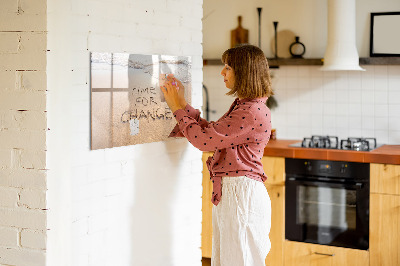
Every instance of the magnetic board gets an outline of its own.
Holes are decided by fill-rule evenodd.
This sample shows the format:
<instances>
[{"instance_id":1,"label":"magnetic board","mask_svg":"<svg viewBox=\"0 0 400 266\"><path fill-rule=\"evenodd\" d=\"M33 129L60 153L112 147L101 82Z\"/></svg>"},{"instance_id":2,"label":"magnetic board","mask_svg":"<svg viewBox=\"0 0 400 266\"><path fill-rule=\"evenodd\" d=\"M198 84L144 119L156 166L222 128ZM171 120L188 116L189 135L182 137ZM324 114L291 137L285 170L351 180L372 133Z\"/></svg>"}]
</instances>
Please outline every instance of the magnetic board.
<instances>
[{"instance_id":1,"label":"magnetic board","mask_svg":"<svg viewBox=\"0 0 400 266\"><path fill-rule=\"evenodd\" d=\"M91 149L101 149L145 143L162 141L167 139L176 122L171 111L165 101L159 86L167 74L171 73L182 82L185 88L185 98L189 104L191 100L191 58L186 56L150 55L122 53L106 53L92 52L90 60L91 66Z\"/></svg>"}]
</instances>

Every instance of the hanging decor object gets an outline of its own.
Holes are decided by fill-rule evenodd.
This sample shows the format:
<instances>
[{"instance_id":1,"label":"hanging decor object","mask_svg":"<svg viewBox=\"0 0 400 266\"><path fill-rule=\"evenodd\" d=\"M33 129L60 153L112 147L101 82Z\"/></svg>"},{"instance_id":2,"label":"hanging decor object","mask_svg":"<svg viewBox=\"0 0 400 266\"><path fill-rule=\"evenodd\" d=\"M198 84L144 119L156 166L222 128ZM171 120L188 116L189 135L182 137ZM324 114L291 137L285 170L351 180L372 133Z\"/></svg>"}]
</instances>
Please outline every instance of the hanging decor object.
<instances>
[{"instance_id":1,"label":"hanging decor object","mask_svg":"<svg viewBox=\"0 0 400 266\"><path fill-rule=\"evenodd\" d=\"M274 27L275 37L275 59L279 58L278 57L277 44L277 31L278 21L274 21L273 23Z\"/></svg>"},{"instance_id":2,"label":"hanging decor object","mask_svg":"<svg viewBox=\"0 0 400 266\"><path fill-rule=\"evenodd\" d=\"M257 8L258 14L259 29L258 36L258 46L261 50L261 14L262 8L258 7L260 8Z\"/></svg>"},{"instance_id":3,"label":"hanging decor object","mask_svg":"<svg viewBox=\"0 0 400 266\"><path fill-rule=\"evenodd\" d=\"M274 96L273 95L269 97L268 98L266 102L267 107L272 110L273 109L277 108L278 107L278 103Z\"/></svg>"},{"instance_id":4,"label":"hanging decor object","mask_svg":"<svg viewBox=\"0 0 400 266\"><path fill-rule=\"evenodd\" d=\"M292 56L292 58L302 58L306 51L305 45L299 41L299 36L296 36L295 38L295 42L290 45L289 50L289 51Z\"/></svg>"},{"instance_id":5,"label":"hanging decor object","mask_svg":"<svg viewBox=\"0 0 400 266\"><path fill-rule=\"evenodd\" d=\"M277 49L279 54L279 59L286 58L292 58L292 57L289 50L290 45L294 42L296 34L292 31L288 29L284 29L284 30L281 29L277 31L277 38L279 42L277 44ZM273 32L272 33L272 37L269 42L271 54L270 57L273 59L275 55L275 38Z\"/></svg>"},{"instance_id":6,"label":"hanging decor object","mask_svg":"<svg viewBox=\"0 0 400 266\"><path fill-rule=\"evenodd\" d=\"M400 28L400 12L375 12L370 14L371 18L370 29L370 57L400 57L400 34L394 34L394 32L388 29Z\"/></svg>"},{"instance_id":7,"label":"hanging decor object","mask_svg":"<svg viewBox=\"0 0 400 266\"><path fill-rule=\"evenodd\" d=\"M238 16L238 27L236 28L237 29L231 30L231 48L233 48L241 44L247 44L249 39L249 32L248 30L243 28L241 24L242 22L242 17L240 16Z\"/></svg>"},{"instance_id":8,"label":"hanging decor object","mask_svg":"<svg viewBox=\"0 0 400 266\"><path fill-rule=\"evenodd\" d=\"M355 0L328 0L328 32L327 45L324 57L324 64L320 69L324 71L336 71L345 70L366 71L359 66L359 57L356 45L356 5Z\"/></svg>"}]
</instances>

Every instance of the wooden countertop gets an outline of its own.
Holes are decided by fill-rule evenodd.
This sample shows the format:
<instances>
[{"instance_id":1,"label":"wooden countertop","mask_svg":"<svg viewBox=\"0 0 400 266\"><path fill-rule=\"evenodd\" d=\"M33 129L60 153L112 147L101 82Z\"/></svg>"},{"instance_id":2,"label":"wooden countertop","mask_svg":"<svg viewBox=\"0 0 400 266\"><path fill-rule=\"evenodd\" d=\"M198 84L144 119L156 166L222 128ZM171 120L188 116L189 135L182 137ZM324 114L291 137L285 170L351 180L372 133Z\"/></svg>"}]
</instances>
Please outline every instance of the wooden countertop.
<instances>
[{"instance_id":1,"label":"wooden countertop","mask_svg":"<svg viewBox=\"0 0 400 266\"><path fill-rule=\"evenodd\" d=\"M264 151L264 156L271 156L291 158L311 159L322 160L347 161L356 162L374 163L395 164L400 164L400 145L384 145L378 148L368 152L364 151L338 150L324 149L312 148L290 147L289 145L302 141L300 140L270 140Z\"/></svg>"}]
</instances>

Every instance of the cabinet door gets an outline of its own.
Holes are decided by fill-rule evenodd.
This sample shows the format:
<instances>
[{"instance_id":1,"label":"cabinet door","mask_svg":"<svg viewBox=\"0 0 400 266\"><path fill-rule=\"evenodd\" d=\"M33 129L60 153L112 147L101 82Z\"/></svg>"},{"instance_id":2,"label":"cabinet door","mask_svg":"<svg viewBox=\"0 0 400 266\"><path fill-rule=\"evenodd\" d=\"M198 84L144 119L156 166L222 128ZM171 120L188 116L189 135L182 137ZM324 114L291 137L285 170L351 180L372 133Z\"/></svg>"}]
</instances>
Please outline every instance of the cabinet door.
<instances>
[{"instance_id":1,"label":"cabinet door","mask_svg":"<svg viewBox=\"0 0 400 266\"><path fill-rule=\"evenodd\" d=\"M369 265L369 255L368 251L344 248L320 245L297 242L289 241L285 241L285 266L365 266Z\"/></svg>"},{"instance_id":2,"label":"cabinet door","mask_svg":"<svg viewBox=\"0 0 400 266\"><path fill-rule=\"evenodd\" d=\"M370 254L371 266L389 266L400 265L400 196L394 195L371 194L370 199Z\"/></svg>"},{"instance_id":3,"label":"cabinet door","mask_svg":"<svg viewBox=\"0 0 400 266\"><path fill-rule=\"evenodd\" d=\"M202 184L203 188L202 197L202 240L201 239L202 245L202 257L211 258L212 250L212 204L211 200L212 192L212 184L210 181L210 177L206 162L209 156L212 156L213 153L209 152L204 152L202 157L203 165L203 179Z\"/></svg>"},{"instance_id":4,"label":"cabinet door","mask_svg":"<svg viewBox=\"0 0 400 266\"><path fill-rule=\"evenodd\" d=\"M267 179L265 183L267 184L280 185L284 185L285 183L285 158L281 157L276 157L264 156L262 159L263 168L268 178Z\"/></svg>"},{"instance_id":5,"label":"cabinet door","mask_svg":"<svg viewBox=\"0 0 400 266\"><path fill-rule=\"evenodd\" d=\"M284 236L285 231L284 222L285 213L284 210L285 201L284 186L277 186L265 184L271 201L271 205L272 209L271 214L271 230L269 236L271 243L271 249L266 258L266 266L278 266L283 265Z\"/></svg>"},{"instance_id":6,"label":"cabinet door","mask_svg":"<svg viewBox=\"0 0 400 266\"><path fill-rule=\"evenodd\" d=\"M371 193L380 193L396 195L400 195L400 165L380 164L374 164L370 163L370 189Z\"/></svg>"}]
</instances>

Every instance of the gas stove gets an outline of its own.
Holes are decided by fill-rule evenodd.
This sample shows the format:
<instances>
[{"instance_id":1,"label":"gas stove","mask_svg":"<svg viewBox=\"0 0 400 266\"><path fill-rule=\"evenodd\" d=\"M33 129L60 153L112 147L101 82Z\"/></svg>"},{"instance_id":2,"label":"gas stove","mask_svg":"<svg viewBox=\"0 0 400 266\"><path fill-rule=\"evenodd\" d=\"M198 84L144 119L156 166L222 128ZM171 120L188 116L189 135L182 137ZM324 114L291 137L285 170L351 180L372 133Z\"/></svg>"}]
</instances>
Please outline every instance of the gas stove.
<instances>
[{"instance_id":1,"label":"gas stove","mask_svg":"<svg viewBox=\"0 0 400 266\"><path fill-rule=\"evenodd\" d=\"M377 148L378 146L375 138L350 137L346 139L341 139L340 142L338 136L324 136L314 135L310 137L305 137L302 142L297 143L288 145L294 147L311 148L334 149L346 150L365 151L370 151Z\"/></svg>"}]
</instances>

